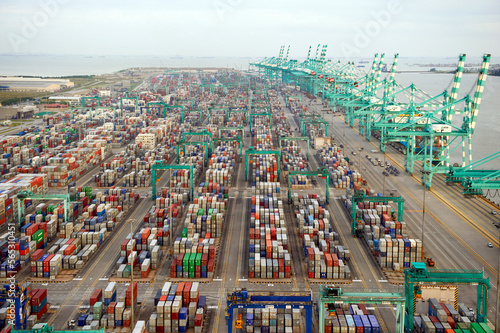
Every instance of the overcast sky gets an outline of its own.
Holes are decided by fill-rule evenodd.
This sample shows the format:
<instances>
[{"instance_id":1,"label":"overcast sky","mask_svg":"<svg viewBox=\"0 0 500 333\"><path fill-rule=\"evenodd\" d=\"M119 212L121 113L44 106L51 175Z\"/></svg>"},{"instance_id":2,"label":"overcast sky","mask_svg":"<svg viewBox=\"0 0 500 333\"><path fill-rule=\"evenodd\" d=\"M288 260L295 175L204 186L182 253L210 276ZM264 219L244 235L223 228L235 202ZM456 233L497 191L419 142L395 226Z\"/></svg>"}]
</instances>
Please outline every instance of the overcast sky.
<instances>
[{"instance_id":1,"label":"overcast sky","mask_svg":"<svg viewBox=\"0 0 500 333\"><path fill-rule=\"evenodd\" d=\"M462 52L474 57L485 53L500 54L500 0L465 0L363 0L349 1L327 0L323 1L269 0L180 0L174 1L146 0L142 1L132 0L109 1L105 0L0 0L0 53L115 55L144 55L225 56L257 57L277 55L280 45L291 45L290 58L305 57L310 44L314 50L318 43L328 45L328 56L352 56L371 57L377 52L392 54L399 52L401 57L426 56L455 56Z\"/></svg>"}]
</instances>

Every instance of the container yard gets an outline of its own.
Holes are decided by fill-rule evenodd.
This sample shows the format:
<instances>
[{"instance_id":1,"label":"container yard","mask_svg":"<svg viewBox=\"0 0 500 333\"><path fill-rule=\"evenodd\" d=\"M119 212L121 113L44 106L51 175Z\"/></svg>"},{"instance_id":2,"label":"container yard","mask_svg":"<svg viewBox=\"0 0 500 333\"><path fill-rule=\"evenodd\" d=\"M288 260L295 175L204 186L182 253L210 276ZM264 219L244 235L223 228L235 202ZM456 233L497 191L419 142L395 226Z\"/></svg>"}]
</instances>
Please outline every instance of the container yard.
<instances>
[{"instance_id":1,"label":"container yard","mask_svg":"<svg viewBox=\"0 0 500 333\"><path fill-rule=\"evenodd\" d=\"M229 69L144 69L137 89L119 91L83 89L77 105L59 112L45 115L27 130L1 134L0 229L1 268L0 325L2 332L42 329L145 333L190 332L326 333L345 332L494 332L498 250L498 216L489 212L499 209L481 195L491 189L472 168L455 166L446 154L455 136L472 134L473 123L465 122L460 133L448 129L447 110L477 116L479 104L460 112L451 97L419 95L418 115L410 102L386 97L388 89L402 89L396 82L397 55L387 80L380 79L384 56L374 58L371 72L365 73L352 62L334 66L325 60L326 46L313 62L290 61L282 55L251 62L252 72ZM485 54L473 98L479 98L487 75L490 56ZM454 83L459 83L462 68L459 63ZM8 312L11 301L20 311ZM437 99L441 108L427 101Z\"/></svg>"}]
</instances>

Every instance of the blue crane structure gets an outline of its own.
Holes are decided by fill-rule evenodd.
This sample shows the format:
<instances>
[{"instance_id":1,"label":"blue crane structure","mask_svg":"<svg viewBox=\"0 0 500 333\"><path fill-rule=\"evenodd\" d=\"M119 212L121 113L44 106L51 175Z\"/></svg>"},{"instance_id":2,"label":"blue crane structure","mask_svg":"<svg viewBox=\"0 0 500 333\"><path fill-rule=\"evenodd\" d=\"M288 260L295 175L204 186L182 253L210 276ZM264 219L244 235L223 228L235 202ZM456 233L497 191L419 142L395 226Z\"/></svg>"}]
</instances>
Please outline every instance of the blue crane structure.
<instances>
[{"instance_id":1,"label":"blue crane structure","mask_svg":"<svg viewBox=\"0 0 500 333\"><path fill-rule=\"evenodd\" d=\"M31 286L30 281L22 284L17 283L13 284L4 284L2 289L0 291L0 302L6 302L10 304L14 304L15 308L14 315L14 320L15 328L22 329L26 329L27 325L26 320L28 316L28 307L30 307L30 296Z\"/></svg>"},{"instance_id":2,"label":"blue crane structure","mask_svg":"<svg viewBox=\"0 0 500 333\"><path fill-rule=\"evenodd\" d=\"M305 292L258 292L248 291L245 289L238 289L227 295L227 307L225 313L229 333L233 333L233 311L236 309L245 309L249 308L256 309L260 309L268 307L272 307L280 309L288 308L297 309L304 309L306 312L306 333L312 333L313 300L311 291Z\"/></svg>"}]
</instances>

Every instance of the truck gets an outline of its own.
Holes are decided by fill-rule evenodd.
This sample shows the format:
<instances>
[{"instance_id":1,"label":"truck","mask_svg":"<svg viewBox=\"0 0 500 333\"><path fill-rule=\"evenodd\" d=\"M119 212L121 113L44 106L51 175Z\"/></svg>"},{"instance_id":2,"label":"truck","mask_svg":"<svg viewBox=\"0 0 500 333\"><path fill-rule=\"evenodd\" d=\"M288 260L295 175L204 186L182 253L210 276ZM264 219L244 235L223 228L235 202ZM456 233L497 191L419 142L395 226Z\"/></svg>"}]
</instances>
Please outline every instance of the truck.
<instances>
[{"instance_id":1,"label":"truck","mask_svg":"<svg viewBox=\"0 0 500 333\"><path fill-rule=\"evenodd\" d=\"M434 267L435 265L435 263L432 258L428 257L430 258L427 258L427 263L429 266L430 267Z\"/></svg>"}]
</instances>

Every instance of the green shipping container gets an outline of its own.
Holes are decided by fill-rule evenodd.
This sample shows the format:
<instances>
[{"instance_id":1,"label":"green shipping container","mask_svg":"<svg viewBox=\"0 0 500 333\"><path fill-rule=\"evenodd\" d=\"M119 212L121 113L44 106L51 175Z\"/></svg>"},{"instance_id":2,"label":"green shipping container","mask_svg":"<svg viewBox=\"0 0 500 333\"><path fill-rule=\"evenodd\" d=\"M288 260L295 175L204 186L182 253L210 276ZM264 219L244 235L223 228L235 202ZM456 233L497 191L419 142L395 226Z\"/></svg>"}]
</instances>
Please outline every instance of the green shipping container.
<instances>
[{"instance_id":1,"label":"green shipping container","mask_svg":"<svg viewBox=\"0 0 500 333\"><path fill-rule=\"evenodd\" d=\"M183 265L184 267L188 267L189 265L189 254L184 254L183 261Z\"/></svg>"},{"instance_id":2,"label":"green shipping container","mask_svg":"<svg viewBox=\"0 0 500 333\"><path fill-rule=\"evenodd\" d=\"M464 332L460 329L458 329L460 328L454 329L454 332L460 333Z\"/></svg>"},{"instance_id":3,"label":"green shipping container","mask_svg":"<svg viewBox=\"0 0 500 333\"><path fill-rule=\"evenodd\" d=\"M194 271L190 271L189 274L189 278L194 278L195 276L195 272Z\"/></svg>"},{"instance_id":4,"label":"green shipping container","mask_svg":"<svg viewBox=\"0 0 500 333\"><path fill-rule=\"evenodd\" d=\"M201 266L202 253L197 253L196 256L195 265L197 266Z\"/></svg>"},{"instance_id":5,"label":"green shipping container","mask_svg":"<svg viewBox=\"0 0 500 333\"><path fill-rule=\"evenodd\" d=\"M183 238L187 238L187 228L184 228L182 232L182 236Z\"/></svg>"},{"instance_id":6,"label":"green shipping container","mask_svg":"<svg viewBox=\"0 0 500 333\"><path fill-rule=\"evenodd\" d=\"M32 235L32 240L36 242L37 244L43 241L44 237L44 233L42 229L38 230Z\"/></svg>"},{"instance_id":7,"label":"green shipping container","mask_svg":"<svg viewBox=\"0 0 500 333\"><path fill-rule=\"evenodd\" d=\"M483 329L481 327L479 323L474 323L476 322L472 323L471 322L470 328L472 333L485 333Z\"/></svg>"},{"instance_id":8,"label":"green shipping container","mask_svg":"<svg viewBox=\"0 0 500 333\"><path fill-rule=\"evenodd\" d=\"M487 325L489 324L484 323L480 323L481 328L487 333L493 333L493 330Z\"/></svg>"}]
</instances>

